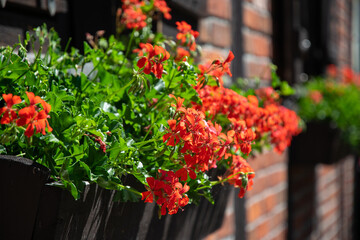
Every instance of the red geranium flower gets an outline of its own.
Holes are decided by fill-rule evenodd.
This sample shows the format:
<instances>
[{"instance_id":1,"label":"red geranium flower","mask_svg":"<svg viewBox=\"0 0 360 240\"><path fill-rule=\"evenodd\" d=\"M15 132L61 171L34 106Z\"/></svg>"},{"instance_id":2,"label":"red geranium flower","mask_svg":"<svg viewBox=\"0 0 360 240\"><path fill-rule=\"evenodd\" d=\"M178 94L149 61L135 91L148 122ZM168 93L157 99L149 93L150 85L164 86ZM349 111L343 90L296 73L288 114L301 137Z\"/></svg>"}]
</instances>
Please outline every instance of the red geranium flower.
<instances>
[{"instance_id":1,"label":"red geranium flower","mask_svg":"<svg viewBox=\"0 0 360 240\"><path fill-rule=\"evenodd\" d=\"M163 73L163 64L162 64L165 60L169 59L170 55L165 49L160 46L154 46L149 43L144 44L146 45L142 45L145 55L143 53L139 53L139 56L144 56L138 60L137 65L139 68L143 68L143 72L146 74L154 73L154 74L157 78L161 78Z\"/></svg>"},{"instance_id":2,"label":"red geranium flower","mask_svg":"<svg viewBox=\"0 0 360 240\"><path fill-rule=\"evenodd\" d=\"M177 28L179 31L176 36L177 39L180 40L181 44L188 47L191 51L195 51L196 47L195 37L196 39L199 35L199 32L195 31L191 29L191 25L188 24L184 21L180 21L182 22L176 22Z\"/></svg>"},{"instance_id":3,"label":"red geranium flower","mask_svg":"<svg viewBox=\"0 0 360 240\"><path fill-rule=\"evenodd\" d=\"M152 177L148 177L146 180L149 186L146 187L148 191L142 193L142 199L145 202L151 202L155 201L159 206L161 211L161 215L166 215L166 210L167 208L170 215L177 213L179 208L181 208L188 204L189 200L187 195L185 193L189 191L190 187L185 183L183 186L179 181L179 179L174 172L170 171L165 171L159 168L159 174L157 178Z\"/></svg>"},{"instance_id":4,"label":"red geranium flower","mask_svg":"<svg viewBox=\"0 0 360 240\"><path fill-rule=\"evenodd\" d=\"M183 48L180 47L176 49L176 54L175 61L185 61L185 57L189 57L190 55L189 51L188 51Z\"/></svg>"},{"instance_id":5,"label":"red geranium flower","mask_svg":"<svg viewBox=\"0 0 360 240\"><path fill-rule=\"evenodd\" d=\"M156 10L161 11L159 12L163 13L165 19L171 19L171 15L169 13L171 10L168 6L166 2L167 1L161 0L155 0L154 2L154 6Z\"/></svg>"},{"instance_id":6,"label":"red geranium flower","mask_svg":"<svg viewBox=\"0 0 360 240\"><path fill-rule=\"evenodd\" d=\"M34 134L34 130L36 130L36 133L42 133L44 136L46 133L46 127L50 133L53 129L50 126L48 120L49 116L48 113L50 112L51 108L50 104L47 103L38 96L31 92L26 92L29 100L30 105L18 111L19 119L15 122L19 126L26 126L25 136L30 137ZM42 105L43 109L37 106L38 102Z\"/></svg>"},{"instance_id":7,"label":"red geranium flower","mask_svg":"<svg viewBox=\"0 0 360 240\"><path fill-rule=\"evenodd\" d=\"M18 96L14 95L10 93L11 94L2 94L2 96L4 100L6 103L6 107L2 107L0 110L0 117L3 113L4 114L0 121L1 124L8 124L13 121L16 120L17 116L16 112L13 108L12 110L13 105L17 104L21 102L21 98Z\"/></svg>"}]
</instances>

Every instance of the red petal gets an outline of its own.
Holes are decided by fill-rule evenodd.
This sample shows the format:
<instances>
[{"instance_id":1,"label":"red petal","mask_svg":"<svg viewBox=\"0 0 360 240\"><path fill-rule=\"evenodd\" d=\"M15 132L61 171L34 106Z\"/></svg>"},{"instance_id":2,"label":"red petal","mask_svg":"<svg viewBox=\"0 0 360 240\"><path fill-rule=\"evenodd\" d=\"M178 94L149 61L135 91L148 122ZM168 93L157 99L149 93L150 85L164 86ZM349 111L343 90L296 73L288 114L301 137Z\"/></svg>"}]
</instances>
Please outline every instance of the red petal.
<instances>
[{"instance_id":1,"label":"red petal","mask_svg":"<svg viewBox=\"0 0 360 240\"><path fill-rule=\"evenodd\" d=\"M151 63L148 61L143 71L145 74L150 74L151 70Z\"/></svg>"},{"instance_id":2,"label":"red petal","mask_svg":"<svg viewBox=\"0 0 360 240\"><path fill-rule=\"evenodd\" d=\"M189 171L189 175L191 179L195 180L197 176L195 172L194 171L190 169Z\"/></svg>"},{"instance_id":3,"label":"red petal","mask_svg":"<svg viewBox=\"0 0 360 240\"><path fill-rule=\"evenodd\" d=\"M143 202L148 202L152 203L153 201L153 195L151 191L147 191L140 194L142 194L142 199L140 200L146 200Z\"/></svg>"},{"instance_id":4,"label":"red petal","mask_svg":"<svg viewBox=\"0 0 360 240\"><path fill-rule=\"evenodd\" d=\"M241 188L238 195L239 198L243 198L245 194L245 192L244 188Z\"/></svg>"},{"instance_id":5,"label":"red petal","mask_svg":"<svg viewBox=\"0 0 360 240\"><path fill-rule=\"evenodd\" d=\"M154 189L155 185L155 181L154 177L149 177L147 178L146 179L146 180L149 185L150 189Z\"/></svg>"},{"instance_id":6,"label":"red petal","mask_svg":"<svg viewBox=\"0 0 360 240\"><path fill-rule=\"evenodd\" d=\"M29 124L25 131L25 136L29 137L30 138L34 133L34 125L33 124Z\"/></svg>"},{"instance_id":7,"label":"red petal","mask_svg":"<svg viewBox=\"0 0 360 240\"><path fill-rule=\"evenodd\" d=\"M142 57L144 58L139 59L137 63L137 65L139 68L143 68L146 62L147 62L147 58L146 57Z\"/></svg>"},{"instance_id":8,"label":"red petal","mask_svg":"<svg viewBox=\"0 0 360 240\"><path fill-rule=\"evenodd\" d=\"M153 51L153 47L150 43L146 43L144 46L144 48L145 48L147 52L149 52Z\"/></svg>"},{"instance_id":9,"label":"red petal","mask_svg":"<svg viewBox=\"0 0 360 240\"><path fill-rule=\"evenodd\" d=\"M166 215L166 205L164 205L166 204L162 205L161 210L161 215Z\"/></svg>"},{"instance_id":10,"label":"red petal","mask_svg":"<svg viewBox=\"0 0 360 240\"><path fill-rule=\"evenodd\" d=\"M188 176L187 175L187 170L184 168L180 168L182 169L177 170L175 173L177 177L181 179L181 181L186 181Z\"/></svg>"},{"instance_id":11,"label":"red petal","mask_svg":"<svg viewBox=\"0 0 360 240\"><path fill-rule=\"evenodd\" d=\"M48 130L48 132L52 132L53 130L49 124L48 120L45 120Z\"/></svg>"},{"instance_id":12,"label":"red petal","mask_svg":"<svg viewBox=\"0 0 360 240\"><path fill-rule=\"evenodd\" d=\"M43 108L47 114L51 111L51 105L47 103L43 100L41 100L41 104Z\"/></svg>"},{"instance_id":13,"label":"red petal","mask_svg":"<svg viewBox=\"0 0 360 240\"><path fill-rule=\"evenodd\" d=\"M7 107L3 107L1 108L0 109L0 117L8 108Z\"/></svg>"},{"instance_id":14,"label":"red petal","mask_svg":"<svg viewBox=\"0 0 360 240\"><path fill-rule=\"evenodd\" d=\"M234 59L234 55L231 50L230 52L229 50L229 55L228 56L224 62L224 63L228 63L232 61Z\"/></svg>"},{"instance_id":15,"label":"red petal","mask_svg":"<svg viewBox=\"0 0 360 240\"><path fill-rule=\"evenodd\" d=\"M1 119L0 123L3 124L8 124L12 121L11 120L9 116L11 115L9 115L9 111L6 111Z\"/></svg>"},{"instance_id":16,"label":"red petal","mask_svg":"<svg viewBox=\"0 0 360 240\"><path fill-rule=\"evenodd\" d=\"M158 55L162 53L164 49L163 48L159 46L155 46L154 49L155 56L156 55Z\"/></svg>"},{"instance_id":17,"label":"red petal","mask_svg":"<svg viewBox=\"0 0 360 240\"><path fill-rule=\"evenodd\" d=\"M168 139L172 134L173 133L168 133L164 135L163 136L163 142L166 142Z\"/></svg>"},{"instance_id":18,"label":"red petal","mask_svg":"<svg viewBox=\"0 0 360 240\"><path fill-rule=\"evenodd\" d=\"M175 144L174 139L175 141L174 136L171 136L169 140L166 145L171 146L175 146Z\"/></svg>"}]
</instances>

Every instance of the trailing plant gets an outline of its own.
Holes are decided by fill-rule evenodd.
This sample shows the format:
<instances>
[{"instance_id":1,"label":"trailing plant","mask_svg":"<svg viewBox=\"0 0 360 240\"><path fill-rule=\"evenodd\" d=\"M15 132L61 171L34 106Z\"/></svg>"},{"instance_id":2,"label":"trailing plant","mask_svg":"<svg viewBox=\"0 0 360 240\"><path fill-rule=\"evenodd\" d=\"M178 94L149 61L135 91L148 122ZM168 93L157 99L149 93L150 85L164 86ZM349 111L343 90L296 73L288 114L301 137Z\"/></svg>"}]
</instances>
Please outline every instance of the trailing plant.
<instances>
[{"instance_id":1,"label":"trailing plant","mask_svg":"<svg viewBox=\"0 0 360 240\"><path fill-rule=\"evenodd\" d=\"M177 22L178 33L175 39L151 32L151 18L161 11L165 18L170 18L170 10L164 1L155 0L149 1L123 0L123 6L117 13L117 35L104 38L101 30L95 36L87 35L88 43L84 43L83 55L75 48L61 50L57 33L44 27L35 29L35 36L29 35L20 43L0 49L0 85L3 106L0 110L0 153L27 157L48 167L51 171L52 184L68 189L77 200L87 182L95 183L104 188L117 190L117 199L124 201L135 201L156 202L159 206L159 215L174 214L189 203L197 203L202 196L212 202L211 189L214 185L228 183L240 189L239 197L243 197L246 191L251 189L255 173L245 158L271 144L277 152L283 152L290 143L292 136L299 133L298 116L292 111L280 105L279 92L270 87L251 91L233 90L224 87L222 79L224 75L231 75L230 65L234 58L231 50L225 60L217 60L201 65L194 64L193 57L199 54L195 39L199 35L185 22ZM209 171L216 168L223 169L217 178L210 178ZM144 188L135 188L129 179L142 184ZM31 58L26 49L29 45L35 55ZM290 90L285 85L279 89L283 92ZM40 43L40 48L34 48L36 40Z\"/></svg>"}]
</instances>

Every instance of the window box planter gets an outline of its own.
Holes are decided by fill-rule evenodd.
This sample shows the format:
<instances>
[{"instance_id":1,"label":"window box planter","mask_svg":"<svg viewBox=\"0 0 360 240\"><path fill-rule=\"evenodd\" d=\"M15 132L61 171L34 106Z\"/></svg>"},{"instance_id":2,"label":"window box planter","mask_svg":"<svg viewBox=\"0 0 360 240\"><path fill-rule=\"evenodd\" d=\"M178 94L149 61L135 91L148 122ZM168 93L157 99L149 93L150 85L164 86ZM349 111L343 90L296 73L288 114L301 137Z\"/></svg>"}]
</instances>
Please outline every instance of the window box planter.
<instances>
[{"instance_id":1,"label":"window box planter","mask_svg":"<svg viewBox=\"0 0 360 240\"><path fill-rule=\"evenodd\" d=\"M290 158L292 163L299 164L317 164L315 163L331 164L336 162L351 153L351 149L341 138L341 133L339 129L331 128L327 122L311 122L307 124L307 129L300 134L294 138L292 144L290 148Z\"/></svg>"},{"instance_id":2,"label":"window box planter","mask_svg":"<svg viewBox=\"0 0 360 240\"><path fill-rule=\"evenodd\" d=\"M114 201L115 192L104 189L95 184L87 184L80 200L75 200L68 191L46 183L49 175L48 169L25 158L9 156L0 156L1 176L2 183L1 188L1 217L1 239L155 239L199 239L218 229L221 225L224 214L230 187L217 186L214 190L214 196L215 204L213 205L205 199L201 200L198 206L191 204L177 214L158 217L158 207L154 204L139 202L135 203Z\"/></svg>"}]
</instances>

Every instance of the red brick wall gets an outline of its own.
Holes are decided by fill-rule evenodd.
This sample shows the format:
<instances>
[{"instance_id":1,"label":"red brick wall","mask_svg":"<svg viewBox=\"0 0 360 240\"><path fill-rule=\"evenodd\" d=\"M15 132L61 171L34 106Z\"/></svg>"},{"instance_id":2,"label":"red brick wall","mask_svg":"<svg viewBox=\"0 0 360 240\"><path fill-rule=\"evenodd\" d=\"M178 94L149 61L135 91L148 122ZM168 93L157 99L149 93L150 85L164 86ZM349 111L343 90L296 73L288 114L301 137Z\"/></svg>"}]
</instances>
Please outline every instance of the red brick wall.
<instances>
[{"instance_id":1,"label":"red brick wall","mask_svg":"<svg viewBox=\"0 0 360 240\"><path fill-rule=\"evenodd\" d=\"M207 16L200 19L199 26L199 41L202 45L202 60L212 60L221 57L225 59L230 49L232 42L231 15L231 0L224 0L220 1L216 0L206 0L206 12Z\"/></svg>"},{"instance_id":2,"label":"red brick wall","mask_svg":"<svg viewBox=\"0 0 360 240\"><path fill-rule=\"evenodd\" d=\"M333 31L332 33L333 37L333 41L335 41L335 45L337 50L337 54L336 55L337 59L336 63L340 66L349 65L351 60L351 4L351 0L336 0L334 5L331 9L332 19L335 20L331 23Z\"/></svg>"},{"instance_id":3,"label":"red brick wall","mask_svg":"<svg viewBox=\"0 0 360 240\"><path fill-rule=\"evenodd\" d=\"M316 209L317 225L312 234L318 239L352 239L353 196L354 172L354 156L350 156L335 164L327 165L320 164L316 166L316 175L317 179L316 186Z\"/></svg>"},{"instance_id":4,"label":"red brick wall","mask_svg":"<svg viewBox=\"0 0 360 240\"><path fill-rule=\"evenodd\" d=\"M243 31L244 51L243 61L245 69L245 77L259 77L268 80L270 79L270 66L272 54L272 29L271 6L271 0L247 0L243 2L243 26L242 33Z\"/></svg>"},{"instance_id":5,"label":"red brick wall","mask_svg":"<svg viewBox=\"0 0 360 240\"><path fill-rule=\"evenodd\" d=\"M311 164L305 165L298 164L290 166L289 170L291 176L291 197L290 210L291 212L289 216L292 223L290 231L291 239L297 240L313 238L316 239L352 239L352 225L354 173L354 156L349 156L334 164Z\"/></svg>"},{"instance_id":6,"label":"red brick wall","mask_svg":"<svg viewBox=\"0 0 360 240\"><path fill-rule=\"evenodd\" d=\"M250 240L263 239L286 239L287 208L287 154L286 152L281 155L273 152L269 152L249 160L256 173L253 189L247 193L245 207L247 223L245 227L246 235L246 239Z\"/></svg>"}]
</instances>

